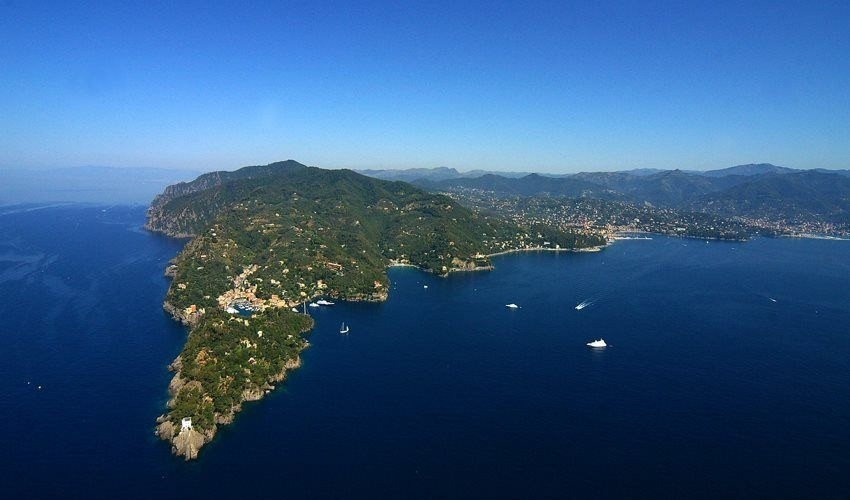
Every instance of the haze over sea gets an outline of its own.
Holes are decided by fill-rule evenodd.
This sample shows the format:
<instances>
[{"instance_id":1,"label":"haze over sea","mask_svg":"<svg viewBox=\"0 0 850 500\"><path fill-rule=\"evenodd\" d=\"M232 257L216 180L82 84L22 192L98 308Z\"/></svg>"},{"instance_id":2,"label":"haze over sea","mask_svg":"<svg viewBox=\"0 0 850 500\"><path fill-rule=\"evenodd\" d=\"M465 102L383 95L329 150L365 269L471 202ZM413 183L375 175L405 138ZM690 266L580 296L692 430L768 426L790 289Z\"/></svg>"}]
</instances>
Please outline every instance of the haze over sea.
<instances>
[{"instance_id":1,"label":"haze over sea","mask_svg":"<svg viewBox=\"0 0 850 500\"><path fill-rule=\"evenodd\" d=\"M163 411L170 374L165 367L179 352L187 333L161 310L168 283L162 270L185 242L142 231L144 207L67 205L0 208L0 411L6 431L0 435L0 495L6 498L39 496L173 498L211 495L346 498L376 495L417 498L453 496L619 498L847 498L850 463L850 356L850 241L759 239L743 244L656 237L646 241L620 241L598 253L529 253L495 257L496 270L439 278L408 268L391 269L391 298L383 304L342 304L310 311L317 320L301 367L267 399L250 405L191 464L180 461L153 434L153 420ZM603 336L610 348L589 350L584 343ZM348 337L337 333L342 320L352 327Z\"/></svg>"}]
</instances>

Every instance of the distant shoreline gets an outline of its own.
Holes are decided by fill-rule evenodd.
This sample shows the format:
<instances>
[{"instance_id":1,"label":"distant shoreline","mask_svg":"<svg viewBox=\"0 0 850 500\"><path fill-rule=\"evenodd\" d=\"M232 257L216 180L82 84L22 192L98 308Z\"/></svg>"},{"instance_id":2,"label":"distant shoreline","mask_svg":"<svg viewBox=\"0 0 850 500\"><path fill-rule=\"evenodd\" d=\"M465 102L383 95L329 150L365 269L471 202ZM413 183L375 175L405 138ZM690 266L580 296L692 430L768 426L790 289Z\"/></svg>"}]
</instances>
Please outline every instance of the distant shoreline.
<instances>
[{"instance_id":1,"label":"distant shoreline","mask_svg":"<svg viewBox=\"0 0 850 500\"><path fill-rule=\"evenodd\" d=\"M599 245L590 247L576 248L563 248L541 247L537 247L514 249L494 253L485 255L485 257L491 257L515 253L526 252L539 251L562 252L598 252L611 245L610 242L603 245Z\"/></svg>"},{"instance_id":2,"label":"distant shoreline","mask_svg":"<svg viewBox=\"0 0 850 500\"><path fill-rule=\"evenodd\" d=\"M850 241L850 238L827 235L822 235L807 233L803 234L795 234L779 235L779 237L784 238L811 239L819 240L840 241Z\"/></svg>"}]
</instances>

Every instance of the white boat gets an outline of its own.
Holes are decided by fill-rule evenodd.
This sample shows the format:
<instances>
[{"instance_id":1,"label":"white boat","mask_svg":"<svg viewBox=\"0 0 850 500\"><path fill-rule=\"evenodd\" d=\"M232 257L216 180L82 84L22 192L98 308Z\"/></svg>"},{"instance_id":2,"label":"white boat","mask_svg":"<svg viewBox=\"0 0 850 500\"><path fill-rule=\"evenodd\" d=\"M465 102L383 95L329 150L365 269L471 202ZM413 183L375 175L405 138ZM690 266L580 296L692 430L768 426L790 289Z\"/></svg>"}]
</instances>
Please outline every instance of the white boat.
<instances>
[{"instance_id":1,"label":"white boat","mask_svg":"<svg viewBox=\"0 0 850 500\"><path fill-rule=\"evenodd\" d=\"M239 311L235 308L231 306L228 306L225 310L227 313L232 314L237 314L238 312Z\"/></svg>"},{"instance_id":2,"label":"white boat","mask_svg":"<svg viewBox=\"0 0 850 500\"><path fill-rule=\"evenodd\" d=\"M424 285L423 288L426 289L428 288L428 285Z\"/></svg>"},{"instance_id":3,"label":"white boat","mask_svg":"<svg viewBox=\"0 0 850 500\"><path fill-rule=\"evenodd\" d=\"M512 309L516 309L520 307L518 305L514 303L509 303L511 304L506 304L506 307Z\"/></svg>"},{"instance_id":4,"label":"white boat","mask_svg":"<svg viewBox=\"0 0 850 500\"><path fill-rule=\"evenodd\" d=\"M346 323L343 322L340 329L340 334L347 334L349 331L349 327L344 324Z\"/></svg>"},{"instance_id":5,"label":"white boat","mask_svg":"<svg viewBox=\"0 0 850 500\"><path fill-rule=\"evenodd\" d=\"M312 302L308 304L310 305L308 306L312 307L317 308L315 307L320 307L320 305L318 303Z\"/></svg>"},{"instance_id":6,"label":"white boat","mask_svg":"<svg viewBox=\"0 0 850 500\"><path fill-rule=\"evenodd\" d=\"M293 307L292 306L291 311L296 313L298 312L297 308Z\"/></svg>"},{"instance_id":7,"label":"white boat","mask_svg":"<svg viewBox=\"0 0 850 500\"><path fill-rule=\"evenodd\" d=\"M322 300L318 300L316 303L321 306L330 306L334 305L334 302L326 301L328 300L320 299Z\"/></svg>"},{"instance_id":8,"label":"white boat","mask_svg":"<svg viewBox=\"0 0 850 500\"><path fill-rule=\"evenodd\" d=\"M607 347L607 346L606 342L602 339L601 338L588 343L586 345L593 348L602 348Z\"/></svg>"}]
</instances>

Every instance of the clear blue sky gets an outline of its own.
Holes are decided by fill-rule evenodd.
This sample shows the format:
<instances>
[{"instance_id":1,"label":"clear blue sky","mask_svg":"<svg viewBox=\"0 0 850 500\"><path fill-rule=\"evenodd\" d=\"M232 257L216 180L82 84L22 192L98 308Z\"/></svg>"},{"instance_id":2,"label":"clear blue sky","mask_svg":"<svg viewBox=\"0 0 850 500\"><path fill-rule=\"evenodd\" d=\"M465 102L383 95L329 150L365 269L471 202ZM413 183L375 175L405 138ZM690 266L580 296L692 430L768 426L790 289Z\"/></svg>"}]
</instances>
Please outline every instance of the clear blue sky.
<instances>
[{"instance_id":1,"label":"clear blue sky","mask_svg":"<svg viewBox=\"0 0 850 500\"><path fill-rule=\"evenodd\" d=\"M291 158L322 167L378 168L452 166L460 169L533 170L551 172L649 167L702 169L765 161L793 167L850 168L850 1L829 2L574 2L531 3L401 2L340 4L311 1L270 6L265 2L75 2L0 0L0 166L65 166L87 164L219 169Z\"/></svg>"}]
</instances>

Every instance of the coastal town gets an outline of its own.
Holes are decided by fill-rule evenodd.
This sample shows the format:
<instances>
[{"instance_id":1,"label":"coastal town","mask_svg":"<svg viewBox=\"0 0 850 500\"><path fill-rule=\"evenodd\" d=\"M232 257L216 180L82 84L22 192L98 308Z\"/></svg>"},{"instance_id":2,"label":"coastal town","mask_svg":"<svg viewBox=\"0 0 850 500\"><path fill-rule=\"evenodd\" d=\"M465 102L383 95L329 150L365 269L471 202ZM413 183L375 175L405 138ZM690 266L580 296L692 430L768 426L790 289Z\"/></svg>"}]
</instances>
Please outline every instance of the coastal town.
<instances>
[{"instance_id":1,"label":"coastal town","mask_svg":"<svg viewBox=\"0 0 850 500\"><path fill-rule=\"evenodd\" d=\"M609 240L619 234L641 232L686 237L726 240L747 240L757 235L768 236L850 238L850 224L838 224L821 220L796 219L791 221L779 218L726 217L706 212L688 211L616 200L605 200L593 198L574 198L539 196L512 196L479 189L463 188L454 188L442 193L475 210L500 214L520 225L543 224L553 226L564 231L572 231L588 234L600 234Z\"/></svg>"}]
</instances>

